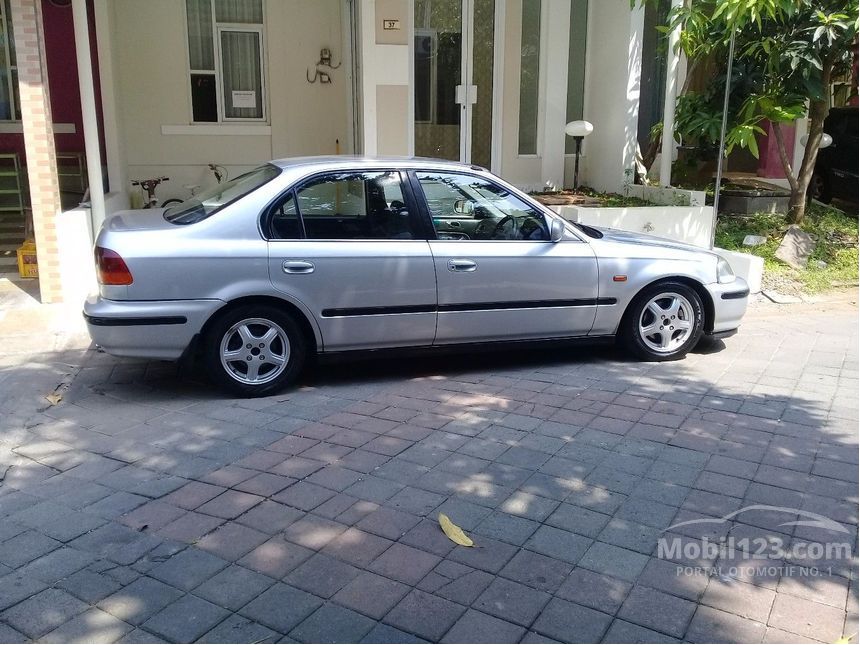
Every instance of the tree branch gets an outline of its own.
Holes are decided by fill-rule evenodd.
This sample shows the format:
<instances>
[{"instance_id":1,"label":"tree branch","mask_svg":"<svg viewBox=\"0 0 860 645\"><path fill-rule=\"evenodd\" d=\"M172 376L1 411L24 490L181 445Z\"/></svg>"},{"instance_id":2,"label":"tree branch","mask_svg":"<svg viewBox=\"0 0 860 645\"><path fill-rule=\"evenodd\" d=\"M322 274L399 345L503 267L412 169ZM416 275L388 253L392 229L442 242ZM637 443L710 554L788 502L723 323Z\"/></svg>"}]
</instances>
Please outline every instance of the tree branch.
<instances>
[{"instance_id":1,"label":"tree branch","mask_svg":"<svg viewBox=\"0 0 860 645\"><path fill-rule=\"evenodd\" d=\"M797 181L792 169L790 161L788 157L783 133L779 123L772 122L772 130L776 139L778 154L788 181L792 191L796 191L798 186Z\"/></svg>"}]
</instances>

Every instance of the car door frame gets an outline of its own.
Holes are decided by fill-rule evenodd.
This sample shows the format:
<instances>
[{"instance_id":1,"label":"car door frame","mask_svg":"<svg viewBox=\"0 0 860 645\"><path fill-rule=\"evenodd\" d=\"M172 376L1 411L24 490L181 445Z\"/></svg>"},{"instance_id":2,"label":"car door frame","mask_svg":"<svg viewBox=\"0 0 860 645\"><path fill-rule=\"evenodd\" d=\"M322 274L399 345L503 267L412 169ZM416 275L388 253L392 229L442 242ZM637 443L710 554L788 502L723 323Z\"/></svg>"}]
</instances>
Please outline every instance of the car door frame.
<instances>
[{"instance_id":1,"label":"car door frame","mask_svg":"<svg viewBox=\"0 0 860 645\"><path fill-rule=\"evenodd\" d=\"M429 245L429 235L434 234L432 223L428 223L422 214L420 204L406 170L389 165L377 167L363 167L357 166L316 171L298 178L265 205L258 217L259 232L267 244L270 280L277 291L288 294L290 298L299 301L313 316L322 340L321 351L346 351L356 349L368 349L385 346L431 346L435 336L436 313L438 292L435 281L435 270ZM364 242L377 244L408 243L421 243L426 244L432 272L432 302L402 306L359 307L347 309L331 308L316 310L307 299L297 294L280 290L272 272L272 244L297 242L300 246L312 244L351 244ZM392 173L397 175L406 207L409 212L410 226L416 236L408 241L389 238L317 239L308 237L298 198L298 192L304 186L318 178L334 175L380 173ZM349 318L385 317L390 314L402 316L432 314L432 332L424 341L408 340L402 343L395 341L387 343L363 342L351 345L331 340L332 336L329 322L333 318ZM300 236L296 239L285 239L272 235L271 222L275 208L291 197L294 201Z\"/></svg>"},{"instance_id":2,"label":"car door frame","mask_svg":"<svg viewBox=\"0 0 860 645\"><path fill-rule=\"evenodd\" d=\"M592 331L600 301L598 288L599 266L593 248L586 240L569 226L565 225L565 238L556 243L549 239L540 241L520 240L467 240L466 242L517 244L525 243L553 245L570 243L582 245L578 248L588 251L582 255L591 260L594 271L594 295L590 298L565 300L524 300L510 301L520 303L523 307L495 307L494 305L511 303L484 302L476 301L473 305L445 304L440 292L443 288L443 282L439 275L440 271L432 243L430 247L437 273L437 333L433 344L446 344L462 342L482 342L488 340L512 340L513 338L440 339L440 333L446 326L441 314L464 312L503 312L518 309L541 309L541 303L551 303L550 308L569 306L581 309L588 321L578 331L568 334L553 333L546 336L530 336L526 339L574 337L585 337ZM445 241L438 238L426 197L417 174L423 172L434 172L442 174L452 174L479 179L503 189L543 217L549 232L552 226L552 220L559 216L548 213L544 207L505 182L494 176L490 176L481 168L464 168L428 167L410 168L407 172L415 199L429 229L428 242ZM450 241L456 245L460 241Z\"/></svg>"}]
</instances>

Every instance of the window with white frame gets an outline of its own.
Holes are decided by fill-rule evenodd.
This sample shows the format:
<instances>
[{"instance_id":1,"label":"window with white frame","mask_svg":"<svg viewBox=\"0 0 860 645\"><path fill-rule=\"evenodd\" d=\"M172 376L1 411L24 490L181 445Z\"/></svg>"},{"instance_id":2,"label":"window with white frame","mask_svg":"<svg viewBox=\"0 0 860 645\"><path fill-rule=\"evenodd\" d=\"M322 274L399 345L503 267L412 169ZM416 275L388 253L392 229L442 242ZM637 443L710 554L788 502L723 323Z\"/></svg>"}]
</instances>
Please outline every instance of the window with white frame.
<instances>
[{"instance_id":1,"label":"window with white frame","mask_svg":"<svg viewBox=\"0 0 860 645\"><path fill-rule=\"evenodd\" d=\"M0 4L0 121L15 121L20 119L18 88L18 76L14 45L9 0L3 0Z\"/></svg>"},{"instance_id":2,"label":"window with white frame","mask_svg":"<svg viewBox=\"0 0 860 645\"><path fill-rule=\"evenodd\" d=\"M186 6L192 112L192 121L201 123L247 121L266 121L265 73L264 75L263 0L186 0Z\"/></svg>"}]
</instances>

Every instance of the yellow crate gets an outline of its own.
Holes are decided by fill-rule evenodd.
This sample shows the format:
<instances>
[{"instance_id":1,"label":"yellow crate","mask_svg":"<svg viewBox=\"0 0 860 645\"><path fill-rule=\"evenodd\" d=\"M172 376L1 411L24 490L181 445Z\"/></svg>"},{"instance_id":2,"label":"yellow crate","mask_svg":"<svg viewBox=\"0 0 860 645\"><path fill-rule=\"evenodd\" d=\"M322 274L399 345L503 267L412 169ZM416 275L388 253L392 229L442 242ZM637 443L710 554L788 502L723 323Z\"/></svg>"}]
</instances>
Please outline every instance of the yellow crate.
<instances>
[{"instance_id":1,"label":"yellow crate","mask_svg":"<svg viewBox=\"0 0 860 645\"><path fill-rule=\"evenodd\" d=\"M19 273L22 278L38 278L38 270L37 257L35 243L31 241L25 241L17 250L17 258Z\"/></svg>"}]
</instances>

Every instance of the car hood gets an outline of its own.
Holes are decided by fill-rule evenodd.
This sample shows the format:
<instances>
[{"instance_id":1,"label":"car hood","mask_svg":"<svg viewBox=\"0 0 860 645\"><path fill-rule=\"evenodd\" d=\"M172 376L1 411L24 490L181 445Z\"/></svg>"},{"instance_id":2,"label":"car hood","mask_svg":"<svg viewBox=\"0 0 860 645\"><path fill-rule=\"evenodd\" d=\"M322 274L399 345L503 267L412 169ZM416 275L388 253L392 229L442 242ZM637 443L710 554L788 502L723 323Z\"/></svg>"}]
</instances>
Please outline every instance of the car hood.
<instances>
[{"instance_id":1,"label":"car hood","mask_svg":"<svg viewBox=\"0 0 860 645\"><path fill-rule=\"evenodd\" d=\"M143 209L119 211L108 217L103 224L103 228L108 231L114 232L140 230L148 230L169 229L175 226L163 218L164 208L155 208L153 209Z\"/></svg>"},{"instance_id":2,"label":"car hood","mask_svg":"<svg viewBox=\"0 0 860 645\"><path fill-rule=\"evenodd\" d=\"M665 248L689 252L706 253L710 255L717 255L710 251L694 245L648 234L627 231L616 229L593 226L591 226L603 234L603 240L612 242Z\"/></svg>"}]
</instances>

